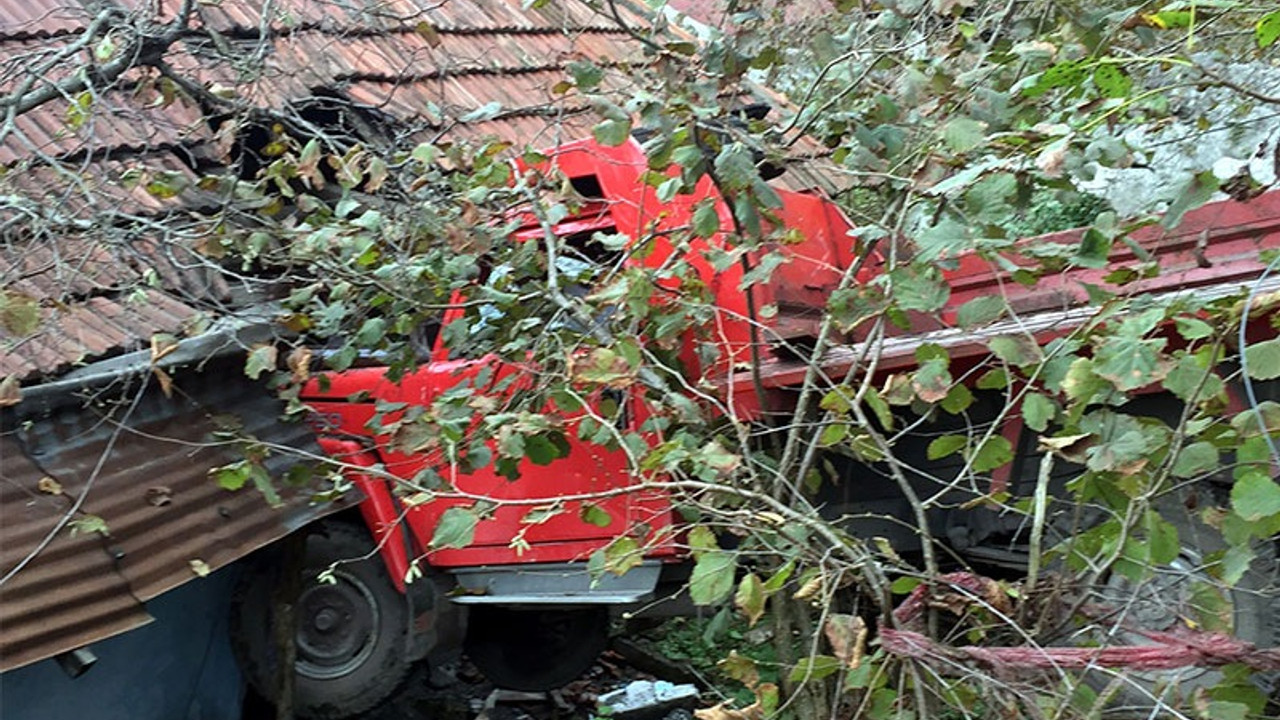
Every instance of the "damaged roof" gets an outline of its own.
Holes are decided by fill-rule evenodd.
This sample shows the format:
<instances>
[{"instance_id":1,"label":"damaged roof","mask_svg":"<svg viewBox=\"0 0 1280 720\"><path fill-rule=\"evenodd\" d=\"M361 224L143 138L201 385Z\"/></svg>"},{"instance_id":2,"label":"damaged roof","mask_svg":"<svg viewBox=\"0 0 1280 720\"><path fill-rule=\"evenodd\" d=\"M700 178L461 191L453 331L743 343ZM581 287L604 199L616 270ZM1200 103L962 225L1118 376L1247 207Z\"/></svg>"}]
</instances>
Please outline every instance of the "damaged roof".
<instances>
[{"instance_id":1,"label":"damaged roof","mask_svg":"<svg viewBox=\"0 0 1280 720\"><path fill-rule=\"evenodd\" d=\"M244 442L319 453L306 424L279 422L282 404L258 384L226 382L226 368L212 366L202 373L185 373L172 398L153 383L143 391L145 377L121 378L113 389L87 388L61 396L35 396L20 405L19 422L0 437L0 627L0 672L15 668L124 632L151 620L144 603L167 590L210 573L324 515L350 506L350 500L313 505L309 488L281 483L279 502L270 502L252 488L230 493L208 476L208 469L245 460ZM275 453L260 462L277 478L298 461L293 454Z\"/></svg>"},{"instance_id":2,"label":"damaged roof","mask_svg":"<svg viewBox=\"0 0 1280 720\"><path fill-rule=\"evenodd\" d=\"M279 446L314 452L305 426L276 422L281 407L262 386L245 381L241 366L209 358L250 347L276 319L253 284L224 268L210 245L233 222L228 193L208 176L251 175L252 150L278 132L269 119L287 113L299 123L369 146L494 140L542 149L586 136L599 118L582 95L564 90L571 63L587 61L602 69L599 88L623 99L636 91L632 70L649 60L637 35L650 27L645 15L626 2L607 3L605 14L583 0L218 0L0 0L0 411L0 627L0 670L21 666L146 623L145 600L245 555L341 505L313 505L300 490L277 508L254 490L228 494L208 478L208 469L244 458L243 448L225 438L218 416L239 415L244 432ZM204 368L172 377L157 370L162 362Z\"/></svg>"},{"instance_id":3,"label":"damaged roof","mask_svg":"<svg viewBox=\"0 0 1280 720\"><path fill-rule=\"evenodd\" d=\"M584 2L525 3L520 0L422 0L285 1L229 0L213 3L154 0L103 2L58 0L0 1L0 80L0 376L12 394L15 383L53 377L94 359L144 347L155 334L196 335L228 309L234 290L212 279L207 257L173 249L170 225L146 221L190 214L186 241L213 228L199 219L217 208L222 198L200 189L199 177L231 161L227 138L217 135L232 108L318 107L347 114L339 123L370 118L395 129L397 144L487 137L537 147L584 136L594 122L582 98L556 91L570 62L586 60L614 70L605 80L621 94L630 63L643 62L642 46L619 23L642 29L648 21L623 3L607 17ZM88 69L88 87L75 82L78 66Z\"/></svg>"},{"instance_id":4,"label":"damaged roof","mask_svg":"<svg viewBox=\"0 0 1280 720\"><path fill-rule=\"evenodd\" d=\"M554 2L528 9L520 0L183 1L179 0L0 0L0 406L4 411L0 455L0 672L53 656L148 622L145 601L242 557L320 516L352 503L314 504L311 487L283 488L279 504L252 488L230 493L209 478L209 469L244 460L246 440L318 455L306 425L279 422L282 405L266 388L243 378L242 358L208 359L249 345L274 318L203 247L225 221L226 198L200 178L226 171L238 159L225 131L234 112L282 108L368 144L438 142L483 137L546 146L587 133L593 122L584 101L553 91L570 62L585 59L614 70L607 82L620 89L642 49L617 23L644 25L644 19L621 6L619 18L605 17L581 2ZM298 457L272 452L264 462L277 480ZM152 370L160 355L166 362L200 367L171 377Z\"/></svg>"}]
</instances>

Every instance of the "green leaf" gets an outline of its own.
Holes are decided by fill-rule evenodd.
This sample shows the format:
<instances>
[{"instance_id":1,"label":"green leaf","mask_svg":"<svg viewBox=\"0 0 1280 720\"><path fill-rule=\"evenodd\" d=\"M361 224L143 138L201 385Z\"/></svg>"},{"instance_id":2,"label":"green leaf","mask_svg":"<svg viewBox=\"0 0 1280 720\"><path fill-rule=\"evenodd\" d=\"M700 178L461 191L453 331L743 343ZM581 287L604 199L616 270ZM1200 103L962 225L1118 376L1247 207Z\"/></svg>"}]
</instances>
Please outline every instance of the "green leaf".
<instances>
[{"instance_id":1,"label":"green leaf","mask_svg":"<svg viewBox=\"0 0 1280 720\"><path fill-rule=\"evenodd\" d=\"M749 657L738 654L736 650L731 650L727 658L719 661L717 665L725 675L750 687L754 687L759 681L759 673L755 660Z\"/></svg>"},{"instance_id":2,"label":"green leaf","mask_svg":"<svg viewBox=\"0 0 1280 720\"><path fill-rule=\"evenodd\" d=\"M1247 347L1244 352L1244 360L1250 377L1257 380L1270 380L1280 377L1280 337L1269 340L1255 343Z\"/></svg>"},{"instance_id":3,"label":"green leaf","mask_svg":"<svg viewBox=\"0 0 1280 720\"><path fill-rule=\"evenodd\" d=\"M782 588L790 578L796 567L796 560L790 560L780 568L767 580L763 583L763 589L765 593L772 593L776 592Z\"/></svg>"},{"instance_id":4,"label":"green leaf","mask_svg":"<svg viewBox=\"0 0 1280 720\"><path fill-rule=\"evenodd\" d=\"M561 456L560 447L544 434L526 435L524 439L525 455L533 464L543 466L548 465Z\"/></svg>"},{"instance_id":5,"label":"green leaf","mask_svg":"<svg viewBox=\"0 0 1280 720\"><path fill-rule=\"evenodd\" d=\"M1194 12L1187 10L1167 10L1143 16L1150 24L1161 29L1181 29L1190 27L1195 16Z\"/></svg>"},{"instance_id":6,"label":"green leaf","mask_svg":"<svg viewBox=\"0 0 1280 720\"><path fill-rule=\"evenodd\" d=\"M246 461L243 460L223 466L214 468L209 471L209 475L214 479L221 488L230 491L236 491L244 487L250 478L250 464Z\"/></svg>"},{"instance_id":7,"label":"green leaf","mask_svg":"<svg viewBox=\"0 0 1280 720\"><path fill-rule=\"evenodd\" d=\"M1076 264L1084 267L1095 268L1101 268L1107 265L1111 250L1113 241L1111 237L1096 229L1090 228L1084 232L1077 254L1073 259Z\"/></svg>"},{"instance_id":8,"label":"green leaf","mask_svg":"<svg viewBox=\"0 0 1280 720\"><path fill-rule=\"evenodd\" d=\"M894 420L890 406L881 395L878 390L873 387L868 387L864 395L864 400L867 406L871 409L882 429L891 431L894 427Z\"/></svg>"},{"instance_id":9,"label":"green leaf","mask_svg":"<svg viewBox=\"0 0 1280 720\"><path fill-rule=\"evenodd\" d=\"M720 219L713 201L707 200L699 203L692 216L692 224L695 235L702 238L709 238L720 231Z\"/></svg>"},{"instance_id":10,"label":"green leaf","mask_svg":"<svg viewBox=\"0 0 1280 720\"><path fill-rule=\"evenodd\" d=\"M1011 442L1001 435L993 435L984 440L974 453L971 464L973 471L980 473L988 472L1004 465L1013 459L1013 450Z\"/></svg>"},{"instance_id":11,"label":"green leaf","mask_svg":"<svg viewBox=\"0 0 1280 720\"><path fill-rule=\"evenodd\" d=\"M946 362L938 359L932 359L923 363L912 377L912 386L917 396L923 401L929 403L936 403L946 398L952 383L952 377L948 371Z\"/></svg>"},{"instance_id":12,"label":"green leaf","mask_svg":"<svg viewBox=\"0 0 1280 720\"><path fill-rule=\"evenodd\" d=\"M748 625L753 627L764 614L766 597L761 579L754 573L750 573L743 577L738 586L734 599L734 604L748 621Z\"/></svg>"},{"instance_id":13,"label":"green leaf","mask_svg":"<svg viewBox=\"0 0 1280 720\"><path fill-rule=\"evenodd\" d=\"M894 580L889 588L893 594L906 594L911 592L923 582L920 578L912 576L903 576Z\"/></svg>"},{"instance_id":14,"label":"green leaf","mask_svg":"<svg viewBox=\"0 0 1280 720\"><path fill-rule=\"evenodd\" d=\"M727 190L743 190L753 186L759 174L754 161L753 154L749 148L740 142L734 142L724 146L715 158L714 163L717 179Z\"/></svg>"},{"instance_id":15,"label":"green leaf","mask_svg":"<svg viewBox=\"0 0 1280 720\"><path fill-rule=\"evenodd\" d=\"M1231 546L1223 555L1220 562L1221 567L1222 581L1230 586L1235 586L1250 568L1256 556L1254 548L1248 544Z\"/></svg>"},{"instance_id":16,"label":"green leaf","mask_svg":"<svg viewBox=\"0 0 1280 720\"><path fill-rule=\"evenodd\" d=\"M1032 98L1041 95L1052 89L1064 87L1074 87L1080 85L1088 75L1084 62L1076 60L1066 60L1058 63L1044 71L1033 85L1027 86L1023 93Z\"/></svg>"},{"instance_id":17,"label":"green leaf","mask_svg":"<svg viewBox=\"0 0 1280 720\"><path fill-rule=\"evenodd\" d=\"M1043 357L1042 351L1035 339L1026 335L1010 335L992 338L989 342L990 349L999 359L1014 366L1023 367L1040 361Z\"/></svg>"},{"instance_id":18,"label":"green leaf","mask_svg":"<svg viewBox=\"0 0 1280 720\"><path fill-rule=\"evenodd\" d=\"M1202 717L1211 718L1215 720L1247 720L1250 714L1250 709L1248 705L1242 703L1214 700L1208 703Z\"/></svg>"},{"instance_id":19,"label":"green leaf","mask_svg":"<svg viewBox=\"0 0 1280 720\"><path fill-rule=\"evenodd\" d=\"M558 505L552 505L552 506L536 507L528 511L520 520L520 524L533 525L538 525L543 524L556 517L564 513L564 508Z\"/></svg>"},{"instance_id":20,"label":"green leaf","mask_svg":"<svg viewBox=\"0 0 1280 720\"><path fill-rule=\"evenodd\" d=\"M245 375L254 380L258 379L263 371L274 371L277 366L277 348L273 345L265 344L254 347L250 352L246 361L245 370Z\"/></svg>"},{"instance_id":21,"label":"green leaf","mask_svg":"<svg viewBox=\"0 0 1280 720\"><path fill-rule=\"evenodd\" d=\"M415 147L411 154L411 158L422 165L432 165L436 159L438 151L434 144L428 143L421 143Z\"/></svg>"},{"instance_id":22,"label":"green leaf","mask_svg":"<svg viewBox=\"0 0 1280 720\"><path fill-rule=\"evenodd\" d=\"M1260 49L1266 49L1276 42L1280 37L1280 11L1276 11L1268 14L1258 20L1255 30L1255 39Z\"/></svg>"},{"instance_id":23,"label":"green leaf","mask_svg":"<svg viewBox=\"0 0 1280 720\"><path fill-rule=\"evenodd\" d=\"M1110 381L1121 391L1135 390L1163 379L1169 370L1162 364L1160 354L1167 342L1165 338L1139 339L1117 335L1110 338L1097 349L1093 369L1098 376Z\"/></svg>"},{"instance_id":24,"label":"green leaf","mask_svg":"<svg viewBox=\"0 0 1280 720\"><path fill-rule=\"evenodd\" d=\"M890 274L892 280L893 298L901 309L907 311L933 312L943 307L950 296L950 286L935 267L917 268L904 267L893 270Z\"/></svg>"},{"instance_id":25,"label":"green leaf","mask_svg":"<svg viewBox=\"0 0 1280 720\"><path fill-rule=\"evenodd\" d=\"M733 214L740 224L745 237L759 239L762 233L762 218L751 193L742 192L737 194L733 206Z\"/></svg>"},{"instance_id":26,"label":"green leaf","mask_svg":"<svg viewBox=\"0 0 1280 720\"><path fill-rule=\"evenodd\" d=\"M816 681L832 675L841 669L842 665L837 658L824 655L815 655L799 660L788 677L791 682Z\"/></svg>"},{"instance_id":27,"label":"green leaf","mask_svg":"<svg viewBox=\"0 0 1280 720\"><path fill-rule=\"evenodd\" d=\"M689 532L688 543L691 553L695 558L699 558L704 554L711 552L717 552L719 548L714 532L709 528L703 525L697 525Z\"/></svg>"},{"instance_id":28,"label":"green leaf","mask_svg":"<svg viewBox=\"0 0 1280 720\"><path fill-rule=\"evenodd\" d=\"M459 549L467 547L473 542L475 529L479 520L477 513L469 507L454 506L445 510L437 524L429 544L430 549Z\"/></svg>"},{"instance_id":29,"label":"green leaf","mask_svg":"<svg viewBox=\"0 0 1280 720\"><path fill-rule=\"evenodd\" d=\"M484 105L469 112L458 118L459 122L466 123L482 122L493 119L502 113L503 107L501 103L497 101L490 101Z\"/></svg>"},{"instance_id":30,"label":"green leaf","mask_svg":"<svg viewBox=\"0 0 1280 720\"><path fill-rule=\"evenodd\" d=\"M91 514L83 514L67 523L71 535L97 533L105 536L109 534L109 529L107 524L103 518L99 516Z\"/></svg>"},{"instance_id":31,"label":"green leaf","mask_svg":"<svg viewBox=\"0 0 1280 720\"><path fill-rule=\"evenodd\" d=\"M1028 427L1037 432L1044 432L1055 415L1057 408L1051 399L1040 393L1028 393L1023 400L1022 408L1023 420Z\"/></svg>"},{"instance_id":32,"label":"green leaf","mask_svg":"<svg viewBox=\"0 0 1280 720\"><path fill-rule=\"evenodd\" d=\"M603 70L597 65L589 61L577 60L569 63L564 67L573 78L575 84L582 90L590 90L599 85L603 78Z\"/></svg>"},{"instance_id":33,"label":"green leaf","mask_svg":"<svg viewBox=\"0 0 1280 720\"><path fill-rule=\"evenodd\" d=\"M848 425L841 423L834 423L825 427L819 435L818 444L822 447L831 447L841 442L848 435L849 429Z\"/></svg>"},{"instance_id":34,"label":"green leaf","mask_svg":"<svg viewBox=\"0 0 1280 720\"><path fill-rule=\"evenodd\" d=\"M1179 225L1185 213L1208 202L1219 189L1219 181L1212 170L1206 170L1192 177L1170 205L1160 224L1167 229L1172 229Z\"/></svg>"},{"instance_id":35,"label":"green leaf","mask_svg":"<svg viewBox=\"0 0 1280 720\"><path fill-rule=\"evenodd\" d=\"M1144 518L1146 535L1149 551L1149 561L1156 564L1162 565L1172 562L1178 557L1181 548L1176 527L1162 518L1153 510L1148 510Z\"/></svg>"},{"instance_id":36,"label":"green leaf","mask_svg":"<svg viewBox=\"0 0 1280 720\"><path fill-rule=\"evenodd\" d=\"M968 442L968 437L961 435L945 435L936 438L930 442L926 450L927 459L932 460L937 460L958 452L967 446Z\"/></svg>"},{"instance_id":37,"label":"green leaf","mask_svg":"<svg viewBox=\"0 0 1280 720\"><path fill-rule=\"evenodd\" d=\"M739 283L739 288L744 291L754 285L768 282L772 276L773 272L780 266L790 261L791 257L781 252L769 252L760 257L751 269L744 273Z\"/></svg>"},{"instance_id":38,"label":"green leaf","mask_svg":"<svg viewBox=\"0 0 1280 720\"><path fill-rule=\"evenodd\" d=\"M249 476L256 488L271 507L278 508L284 504L267 469L259 463L250 463Z\"/></svg>"},{"instance_id":39,"label":"green leaf","mask_svg":"<svg viewBox=\"0 0 1280 720\"><path fill-rule=\"evenodd\" d=\"M1273 433L1280 432L1280 404L1269 400L1264 400L1254 407L1236 414L1231 420L1232 427L1243 436L1252 436L1261 433Z\"/></svg>"},{"instance_id":40,"label":"green leaf","mask_svg":"<svg viewBox=\"0 0 1280 720\"><path fill-rule=\"evenodd\" d=\"M73 129L80 129L91 115L93 103L93 95L88 91L84 91L77 95L74 102L69 104L66 111L66 122L69 127Z\"/></svg>"},{"instance_id":41,"label":"green leaf","mask_svg":"<svg viewBox=\"0 0 1280 720\"><path fill-rule=\"evenodd\" d=\"M702 553L696 560L689 582L690 597L695 604L702 606L715 604L725 599L733 589L736 566L736 558L734 554L720 551Z\"/></svg>"},{"instance_id":42,"label":"green leaf","mask_svg":"<svg viewBox=\"0 0 1280 720\"><path fill-rule=\"evenodd\" d=\"M629 139L632 127L630 118L627 119L606 119L592 128L593 137L601 144L607 146L620 146Z\"/></svg>"},{"instance_id":43,"label":"green leaf","mask_svg":"<svg viewBox=\"0 0 1280 720\"><path fill-rule=\"evenodd\" d=\"M940 403L942 408L947 412L954 415L962 413L970 407L974 401L974 396L967 386L958 383L952 385L944 399Z\"/></svg>"},{"instance_id":44,"label":"green leaf","mask_svg":"<svg viewBox=\"0 0 1280 720\"><path fill-rule=\"evenodd\" d=\"M1245 474L1236 481L1231 492L1232 505L1237 515L1248 521L1257 521L1280 513L1280 486L1265 473L1254 471Z\"/></svg>"},{"instance_id":45,"label":"green leaf","mask_svg":"<svg viewBox=\"0 0 1280 720\"><path fill-rule=\"evenodd\" d=\"M1172 469L1172 473L1179 478L1193 478L1215 470L1219 465L1219 451L1212 443L1200 441L1190 444L1182 448Z\"/></svg>"},{"instance_id":46,"label":"green leaf","mask_svg":"<svg viewBox=\"0 0 1280 720\"><path fill-rule=\"evenodd\" d=\"M1007 388L1010 383L1010 378L1008 372L1003 368L994 368L981 375L975 384L978 389L989 390L999 390Z\"/></svg>"},{"instance_id":47,"label":"green leaf","mask_svg":"<svg viewBox=\"0 0 1280 720\"><path fill-rule=\"evenodd\" d=\"M608 512L599 506L589 503L583 503L579 512L579 516L582 521L601 528L608 527L612 522L612 518Z\"/></svg>"},{"instance_id":48,"label":"green leaf","mask_svg":"<svg viewBox=\"0 0 1280 720\"><path fill-rule=\"evenodd\" d=\"M103 37L94 50L94 56L97 61L101 63L108 61L115 52L116 46L110 35Z\"/></svg>"},{"instance_id":49,"label":"green leaf","mask_svg":"<svg viewBox=\"0 0 1280 720\"><path fill-rule=\"evenodd\" d=\"M1094 85L1102 96L1110 98L1125 98L1129 96L1133 85L1133 80L1116 65L1104 63L1097 66L1093 74Z\"/></svg>"},{"instance_id":50,"label":"green leaf","mask_svg":"<svg viewBox=\"0 0 1280 720\"><path fill-rule=\"evenodd\" d=\"M992 323L1002 317L1006 311L1008 305L1001 295L986 295L968 301L961 305L957 312L957 322L963 329L971 329Z\"/></svg>"},{"instance_id":51,"label":"green leaf","mask_svg":"<svg viewBox=\"0 0 1280 720\"><path fill-rule=\"evenodd\" d=\"M387 326L387 322L384 318L378 317L374 317L366 320L356 334L355 341L360 347L369 349L376 348L382 341L385 336Z\"/></svg>"},{"instance_id":52,"label":"green leaf","mask_svg":"<svg viewBox=\"0 0 1280 720\"><path fill-rule=\"evenodd\" d=\"M964 116L954 118L947 122L942 131L943 140L953 152L960 153L968 152L982 145L986 138L987 124Z\"/></svg>"},{"instance_id":53,"label":"green leaf","mask_svg":"<svg viewBox=\"0 0 1280 720\"><path fill-rule=\"evenodd\" d=\"M970 249L972 242L969 227L949 216L944 216L939 222L919 233L916 239L919 250L914 259L924 263L932 263L949 258L953 259Z\"/></svg>"},{"instance_id":54,"label":"green leaf","mask_svg":"<svg viewBox=\"0 0 1280 720\"><path fill-rule=\"evenodd\" d=\"M145 190L151 195L159 199L169 199L175 197L185 190L189 183L187 177L177 172L155 172L145 186Z\"/></svg>"},{"instance_id":55,"label":"green leaf","mask_svg":"<svg viewBox=\"0 0 1280 720\"><path fill-rule=\"evenodd\" d=\"M1214 334L1214 327L1201 319L1185 316L1180 316L1174 319L1177 331L1181 337L1189 341L1208 338Z\"/></svg>"},{"instance_id":56,"label":"green leaf","mask_svg":"<svg viewBox=\"0 0 1280 720\"><path fill-rule=\"evenodd\" d=\"M603 551L604 561L604 569L616 575L621 576L631 569L643 564L643 553L638 543L634 538L627 536L621 536L613 540Z\"/></svg>"},{"instance_id":57,"label":"green leaf","mask_svg":"<svg viewBox=\"0 0 1280 720\"><path fill-rule=\"evenodd\" d=\"M12 336L19 338L31 335L39 328L41 319L40 302L28 295L8 290L0 290L0 327Z\"/></svg>"}]
</instances>

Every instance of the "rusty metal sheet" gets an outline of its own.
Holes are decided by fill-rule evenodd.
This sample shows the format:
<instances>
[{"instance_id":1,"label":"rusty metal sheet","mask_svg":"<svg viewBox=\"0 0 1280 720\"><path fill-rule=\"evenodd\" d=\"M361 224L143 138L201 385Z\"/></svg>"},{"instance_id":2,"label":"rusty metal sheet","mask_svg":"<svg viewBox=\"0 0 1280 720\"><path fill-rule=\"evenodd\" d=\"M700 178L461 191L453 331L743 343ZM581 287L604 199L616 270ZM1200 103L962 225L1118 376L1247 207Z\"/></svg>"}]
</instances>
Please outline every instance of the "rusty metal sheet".
<instances>
[{"instance_id":1,"label":"rusty metal sheet","mask_svg":"<svg viewBox=\"0 0 1280 720\"><path fill-rule=\"evenodd\" d=\"M72 534L68 529L55 534L35 561L26 565L15 578L0 585L0 670L6 670L140 626L151 620L144 607L132 596L126 580L116 571L111 556L102 548L102 538L93 533ZM71 504L70 496L82 490L82 485L71 481L62 488L67 495L52 495L37 489L44 474L24 456L18 443L8 436L0 439L0 566L6 574L19 565L31 550L42 544Z\"/></svg>"},{"instance_id":2,"label":"rusty metal sheet","mask_svg":"<svg viewBox=\"0 0 1280 720\"><path fill-rule=\"evenodd\" d=\"M291 451L316 454L312 435L306 425L278 421L281 406L262 385L249 382L225 361L203 372L180 375L173 398L167 398L152 384L139 398L140 377L111 388L25 401L5 415L0 483L0 668L5 671L122 632L147 620L144 603L166 591L226 565L321 516L350 506L342 503L311 504L309 488L292 489L279 481L286 503L274 508L251 486L236 492L224 490L208 477L209 469L243 458L242 443L222 434L233 416L242 424L237 432L277 448L265 464L277 477L299 460Z\"/></svg>"}]
</instances>

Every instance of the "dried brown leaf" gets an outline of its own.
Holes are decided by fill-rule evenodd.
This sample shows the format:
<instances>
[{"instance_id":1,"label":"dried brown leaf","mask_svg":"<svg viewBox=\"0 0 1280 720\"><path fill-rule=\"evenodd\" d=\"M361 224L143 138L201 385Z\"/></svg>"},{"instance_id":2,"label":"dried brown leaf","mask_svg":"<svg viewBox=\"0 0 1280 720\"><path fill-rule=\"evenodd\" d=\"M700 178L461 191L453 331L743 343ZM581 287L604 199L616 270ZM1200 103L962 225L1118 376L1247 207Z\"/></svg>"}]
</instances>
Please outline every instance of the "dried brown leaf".
<instances>
[{"instance_id":1,"label":"dried brown leaf","mask_svg":"<svg viewBox=\"0 0 1280 720\"><path fill-rule=\"evenodd\" d=\"M841 661L847 668L856 669L859 665L864 654L868 630L866 623L861 617L849 614L832 613L828 615L823 627L824 633L832 648L833 655Z\"/></svg>"},{"instance_id":2,"label":"dried brown leaf","mask_svg":"<svg viewBox=\"0 0 1280 720\"><path fill-rule=\"evenodd\" d=\"M763 720L764 712L759 702L753 704L740 709L730 708L729 704L733 701L726 701L709 708L695 710L693 714L697 720Z\"/></svg>"},{"instance_id":3,"label":"dried brown leaf","mask_svg":"<svg viewBox=\"0 0 1280 720\"><path fill-rule=\"evenodd\" d=\"M20 384L17 376L9 375L0 380L0 407L8 407L18 404L22 399L22 394Z\"/></svg>"}]
</instances>

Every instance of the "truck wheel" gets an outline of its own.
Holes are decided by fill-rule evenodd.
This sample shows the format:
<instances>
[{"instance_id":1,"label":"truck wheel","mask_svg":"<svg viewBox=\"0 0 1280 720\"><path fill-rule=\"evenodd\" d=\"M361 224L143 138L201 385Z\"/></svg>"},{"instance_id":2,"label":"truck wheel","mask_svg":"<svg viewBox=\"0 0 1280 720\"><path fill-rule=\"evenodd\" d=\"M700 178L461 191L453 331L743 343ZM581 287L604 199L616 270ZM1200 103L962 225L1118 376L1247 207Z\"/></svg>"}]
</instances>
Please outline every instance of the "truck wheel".
<instances>
[{"instance_id":1,"label":"truck wheel","mask_svg":"<svg viewBox=\"0 0 1280 720\"><path fill-rule=\"evenodd\" d=\"M1142 645L1151 642L1130 628L1160 632L1177 632L1191 627L1226 632L1262 648L1273 647L1280 639L1280 599L1277 595L1276 552L1272 542L1259 545L1254 562L1234 587L1227 587L1205 569L1207 561L1226 546L1218 531L1204 524L1195 512L1176 502L1161 502L1158 508L1163 518L1176 528L1183 552L1172 562L1138 583L1113 572L1089 593L1088 602L1114 610L1110 617L1098 619L1076 637L1087 644ZM1106 714L1113 717L1150 716L1162 706L1188 702L1194 690L1213 687L1223 678L1218 670L1200 667L1189 667L1164 671L1119 671L1090 673L1089 681L1098 691L1115 689ZM1272 692L1275 678L1259 673L1254 676L1266 694Z\"/></svg>"},{"instance_id":2,"label":"truck wheel","mask_svg":"<svg viewBox=\"0 0 1280 720\"><path fill-rule=\"evenodd\" d=\"M471 660L488 679L500 688L524 691L545 691L558 688L578 678L591 666L606 646L608 640L609 614L605 607L563 609L521 609L485 606L471 608L464 648Z\"/></svg>"},{"instance_id":3,"label":"truck wheel","mask_svg":"<svg viewBox=\"0 0 1280 720\"><path fill-rule=\"evenodd\" d=\"M299 716L324 720L348 717L368 710L389 697L408 673L409 664L406 658L407 608L406 598L392 585L383 563L367 533L352 524L328 521L306 539L300 593L295 609L297 623L294 709ZM256 692L275 702L277 656L272 625L272 592L279 579L279 561L258 563L243 574L233 602L231 624L234 647L244 673ZM320 574L339 561L332 573L333 582L321 581Z\"/></svg>"}]
</instances>

